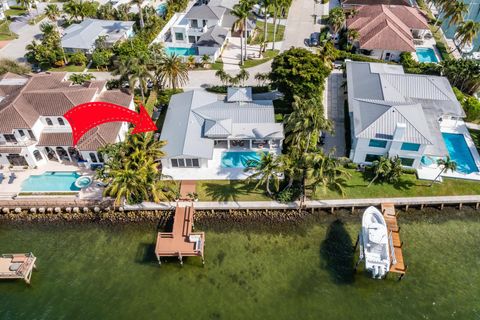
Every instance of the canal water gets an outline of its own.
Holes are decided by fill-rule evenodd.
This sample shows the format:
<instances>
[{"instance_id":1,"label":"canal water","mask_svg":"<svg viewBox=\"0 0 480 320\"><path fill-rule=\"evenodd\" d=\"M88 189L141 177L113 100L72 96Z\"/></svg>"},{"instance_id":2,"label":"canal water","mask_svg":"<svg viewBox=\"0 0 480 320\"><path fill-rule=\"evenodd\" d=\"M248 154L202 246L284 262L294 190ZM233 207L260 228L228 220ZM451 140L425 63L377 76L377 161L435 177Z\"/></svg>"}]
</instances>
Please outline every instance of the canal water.
<instances>
[{"instance_id":1,"label":"canal water","mask_svg":"<svg viewBox=\"0 0 480 320\"><path fill-rule=\"evenodd\" d=\"M475 21L480 22L480 0L462 0L469 5L468 13L464 16L464 20L471 20ZM442 25L442 29L448 39L453 39L457 28L454 24L448 27L448 23L449 19L444 21ZM474 52L480 50L480 34L474 41Z\"/></svg>"},{"instance_id":2,"label":"canal water","mask_svg":"<svg viewBox=\"0 0 480 320\"><path fill-rule=\"evenodd\" d=\"M159 267L154 258L153 251L156 230L154 225L103 226L94 224L72 225L0 225L0 252L33 252L38 258L38 270L34 272L30 286L20 281L0 281L0 319L359 319L480 319L480 214L470 209L453 212L432 210L421 213L402 213L399 220L404 246L404 255L409 269L406 277L398 283L393 276L385 280L373 280L361 271L353 274L354 257L352 250L360 225L360 216L332 216L295 226L258 228L247 226L223 227L208 225L201 226L206 232L206 264L203 268L199 258L188 258L182 268L174 259Z\"/></svg>"}]
</instances>

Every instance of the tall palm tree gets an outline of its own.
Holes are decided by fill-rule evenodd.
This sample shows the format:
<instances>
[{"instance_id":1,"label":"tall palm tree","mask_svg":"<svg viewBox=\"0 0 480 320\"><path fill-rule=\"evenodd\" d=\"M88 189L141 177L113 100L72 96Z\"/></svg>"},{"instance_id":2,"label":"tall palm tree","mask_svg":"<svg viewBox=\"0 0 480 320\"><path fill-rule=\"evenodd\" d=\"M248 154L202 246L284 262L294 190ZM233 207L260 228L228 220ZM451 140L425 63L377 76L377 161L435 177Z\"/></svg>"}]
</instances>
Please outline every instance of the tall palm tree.
<instances>
[{"instance_id":1,"label":"tall palm tree","mask_svg":"<svg viewBox=\"0 0 480 320\"><path fill-rule=\"evenodd\" d=\"M148 192L144 183L145 177L141 175L138 169L129 162L127 162L123 167L111 170L109 174L112 178L108 182L108 184L104 191L104 195L115 197L114 205L121 205L124 198L128 203L132 203L140 195L142 196L139 198L148 199ZM142 170L142 173L146 170Z\"/></svg>"},{"instance_id":2,"label":"tall palm tree","mask_svg":"<svg viewBox=\"0 0 480 320\"><path fill-rule=\"evenodd\" d=\"M145 92L148 80L154 79L154 77L148 69L148 64L141 60L142 59L134 58L129 60L130 67L130 71L129 84L131 88L134 88L135 83L139 83L140 90L142 98L142 102L145 102Z\"/></svg>"},{"instance_id":3,"label":"tall palm tree","mask_svg":"<svg viewBox=\"0 0 480 320\"><path fill-rule=\"evenodd\" d=\"M358 30L354 29L349 29L347 32L347 38L350 44L350 51L353 46L353 43L360 38L360 34Z\"/></svg>"},{"instance_id":4,"label":"tall palm tree","mask_svg":"<svg viewBox=\"0 0 480 320\"><path fill-rule=\"evenodd\" d=\"M186 84L189 78L188 75L188 67L177 54L170 55L166 54L163 58L161 62L158 66L155 73L156 75L157 81L163 85L170 85L171 89L175 89Z\"/></svg>"},{"instance_id":5,"label":"tall palm tree","mask_svg":"<svg viewBox=\"0 0 480 320\"><path fill-rule=\"evenodd\" d=\"M327 41L326 43L317 50L317 52L324 65L331 69L332 69L332 62L336 59L338 54L338 50L335 47L332 41Z\"/></svg>"},{"instance_id":6,"label":"tall palm tree","mask_svg":"<svg viewBox=\"0 0 480 320\"><path fill-rule=\"evenodd\" d=\"M480 31L480 22L476 22L472 20L468 20L462 22L457 29L457 31L455 35L455 39L457 40L457 44L460 48L468 44L471 44L477 36Z\"/></svg>"},{"instance_id":7,"label":"tall palm tree","mask_svg":"<svg viewBox=\"0 0 480 320\"><path fill-rule=\"evenodd\" d=\"M437 18L434 24L434 27L437 26L438 24L437 32L441 27L441 25L442 24L438 25L441 21L440 18L445 12L452 4L452 1L450 0L432 0L433 5L434 3L439 13L438 18L438 20Z\"/></svg>"},{"instance_id":8,"label":"tall palm tree","mask_svg":"<svg viewBox=\"0 0 480 320\"><path fill-rule=\"evenodd\" d=\"M447 26L449 27L453 24L454 25L458 25L462 22L464 21L464 15L468 13L469 9L469 7L466 3L459 1L453 1L446 9L444 16L445 19L450 19Z\"/></svg>"},{"instance_id":9,"label":"tall palm tree","mask_svg":"<svg viewBox=\"0 0 480 320\"><path fill-rule=\"evenodd\" d=\"M246 46L246 38L244 39L247 26L246 21L249 15L249 11L248 6L244 3L246 2L240 2L234 6L231 12L231 14L237 18L237 19L234 24L234 28L239 32L240 32L241 44L241 65L245 64L244 63L245 57L245 53L244 53Z\"/></svg>"},{"instance_id":10,"label":"tall palm tree","mask_svg":"<svg viewBox=\"0 0 480 320\"><path fill-rule=\"evenodd\" d=\"M224 71L223 69L216 71L215 76L219 78L223 85L227 85L229 81L231 76Z\"/></svg>"},{"instance_id":11,"label":"tall palm tree","mask_svg":"<svg viewBox=\"0 0 480 320\"><path fill-rule=\"evenodd\" d=\"M50 20L58 27L57 24L58 17L61 15L61 11L60 10L56 4L48 4L45 9L44 12L47 18Z\"/></svg>"},{"instance_id":12,"label":"tall palm tree","mask_svg":"<svg viewBox=\"0 0 480 320\"><path fill-rule=\"evenodd\" d=\"M144 0L131 0L131 2L129 2L133 5L136 5L138 8L140 20L140 28L143 29L145 25L144 22L142 7Z\"/></svg>"},{"instance_id":13,"label":"tall palm tree","mask_svg":"<svg viewBox=\"0 0 480 320\"><path fill-rule=\"evenodd\" d=\"M264 24L263 37L265 44L268 42L268 20L269 10L273 3L273 0L261 0L261 2L264 12ZM266 44L263 49L264 52L266 48Z\"/></svg>"},{"instance_id":14,"label":"tall palm tree","mask_svg":"<svg viewBox=\"0 0 480 320\"><path fill-rule=\"evenodd\" d=\"M330 24L330 25L334 33L337 34L344 26L346 19L345 13L341 7L336 7L329 11L328 23Z\"/></svg>"},{"instance_id":15,"label":"tall palm tree","mask_svg":"<svg viewBox=\"0 0 480 320\"><path fill-rule=\"evenodd\" d=\"M281 170L281 165L277 156L271 153L266 153L261 153L260 160L251 160L247 161L247 167L245 168L245 172L253 172L253 174L246 179L249 181L256 181L255 189L262 185L265 185L267 193L270 197L273 195L270 186L273 182L274 190L278 191L280 182Z\"/></svg>"},{"instance_id":16,"label":"tall palm tree","mask_svg":"<svg viewBox=\"0 0 480 320\"><path fill-rule=\"evenodd\" d=\"M249 72L245 69L241 69L237 76L240 80L243 86L245 85L245 81L248 80L249 76L250 76Z\"/></svg>"},{"instance_id":17,"label":"tall palm tree","mask_svg":"<svg viewBox=\"0 0 480 320\"><path fill-rule=\"evenodd\" d=\"M116 10L116 16L118 20L127 21L130 19L129 16L131 7L131 3L127 3L129 2L125 3L121 3L120 6L119 4Z\"/></svg>"},{"instance_id":18,"label":"tall palm tree","mask_svg":"<svg viewBox=\"0 0 480 320\"><path fill-rule=\"evenodd\" d=\"M455 161L451 160L450 156L446 156L445 159L439 159L437 160L437 164L440 168L441 166L441 171L439 173L435 178L430 185L431 188L436 181L437 181L441 174L442 174L449 171L454 171L457 169L457 165Z\"/></svg>"},{"instance_id":19,"label":"tall palm tree","mask_svg":"<svg viewBox=\"0 0 480 320\"><path fill-rule=\"evenodd\" d=\"M73 0L70 0L64 4L63 7L63 11L68 14L70 15L70 21L73 17L74 20L78 20L78 16L79 18L82 14L81 11L82 9L80 3L77 2Z\"/></svg>"},{"instance_id":20,"label":"tall palm tree","mask_svg":"<svg viewBox=\"0 0 480 320\"><path fill-rule=\"evenodd\" d=\"M313 153L309 155L309 167L308 174L315 193L320 187L325 195L328 189L339 192L343 197L345 194L345 187L347 179L351 177L350 173L341 165L338 159L333 156L333 153L325 154L321 151Z\"/></svg>"},{"instance_id":21,"label":"tall palm tree","mask_svg":"<svg viewBox=\"0 0 480 320\"><path fill-rule=\"evenodd\" d=\"M382 177L385 177L390 173L391 169L391 162L387 155L387 157L385 157L381 156L378 160L373 161L372 167L374 175L374 176L370 182L367 186L368 187L369 187L378 179Z\"/></svg>"}]
</instances>

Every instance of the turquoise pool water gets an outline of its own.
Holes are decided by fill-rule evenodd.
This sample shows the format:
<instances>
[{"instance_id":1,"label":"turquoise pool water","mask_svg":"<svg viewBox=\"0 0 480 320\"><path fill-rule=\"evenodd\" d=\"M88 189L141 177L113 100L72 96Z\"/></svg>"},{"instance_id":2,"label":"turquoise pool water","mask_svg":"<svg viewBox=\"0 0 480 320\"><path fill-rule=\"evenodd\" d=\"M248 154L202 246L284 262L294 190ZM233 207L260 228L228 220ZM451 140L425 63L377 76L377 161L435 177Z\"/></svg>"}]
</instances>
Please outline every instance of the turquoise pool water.
<instances>
[{"instance_id":1,"label":"turquoise pool water","mask_svg":"<svg viewBox=\"0 0 480 320\"><path fill-rule=\"evenodd\" d=\"M457 165L457 171L466 174L479 171L475 163L474 159L464 138L463 134L442 133L442 135L449 153L451 159L455 161Z\"/></svg>"},{"instance_id":2,"label":"turquoise pool water","mask_svg":"<svg viewBox=\"0 0 480 320\"><path fill-rule=\"evenodd\" d=\"M78 191L81 189L75 186L75 181L81 176L76 172L46 172L41 175L32 175L23 182L21 188L21 192L67 192Z\"/></svg>"},{"instance_id":3,"label":"turquoise pool water","mask_svg":"<svg viewBox=\"0 0 480 320\"><path fill-rule=\"evenodd\" d=\"M439 62L433 49L431 48L416 48L416 54L419 61L419 62L428 63L437 63Z\"/></svg>"},{"instance_id":4,"label":"turquoise pool water","mask_svg":"<svg viewBox=\"0 0 480 320\"><path fill-rule=\"evenodd\" d=\"M248 166L248 160L260 160L260 153L252 151L248 151L246 152L223 152L221 162L221 167L226 168L244 168Z\"/></svg>"},{"instance_id":5,"label":"turquoise pool water","mask_svg":"<svg viewBox=\"0 0 480 320\"><path fill-rule=\"evenodd\" d=\"M175 54L181 56L185 56L198 55L197 50L196 48L188 48L172 47L168 47L166 48L165 49L166 53L170 55L174 55Z\"/></svg>"}]
</instances>

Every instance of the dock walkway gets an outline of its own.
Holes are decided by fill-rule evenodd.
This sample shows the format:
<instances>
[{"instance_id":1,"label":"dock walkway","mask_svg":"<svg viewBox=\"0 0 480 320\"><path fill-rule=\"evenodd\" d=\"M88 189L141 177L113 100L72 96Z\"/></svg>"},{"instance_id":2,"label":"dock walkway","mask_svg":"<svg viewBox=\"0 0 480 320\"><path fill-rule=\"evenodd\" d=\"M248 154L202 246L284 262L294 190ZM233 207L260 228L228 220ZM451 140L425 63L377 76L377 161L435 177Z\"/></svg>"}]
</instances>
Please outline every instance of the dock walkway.
<instances>
[{"instance_id":1,"label":"dock walkway","mask_svg":"<svg viewBox=\"0 0 480 320\"><path fill-rule=\"evenodd\" d=\"M31 253L18 253L16 254L2 254L0 257L0 279L22 279L29 284L30 282L33 269L36 268L35 261L36 263L36 257Z\"/></svg>"},{"instance_id":2,"label":"dock walkway","mask_svg":"<svg viewBox=\"0 0 480 320\"><path fill-rule=\"evenodd\" d=\"M381 211L384 217L385 221L387 225L387 229L391 240L389 248L390 254L392 260L389 272L396 273L400 275L399 279L403 278L406 272L407 268L404 261L403 257L402 246L403 244L400 238L400 228L398 225L396 213L394 205L391 203L382 203L381 207Z\"/></svg>"}]
</instances>

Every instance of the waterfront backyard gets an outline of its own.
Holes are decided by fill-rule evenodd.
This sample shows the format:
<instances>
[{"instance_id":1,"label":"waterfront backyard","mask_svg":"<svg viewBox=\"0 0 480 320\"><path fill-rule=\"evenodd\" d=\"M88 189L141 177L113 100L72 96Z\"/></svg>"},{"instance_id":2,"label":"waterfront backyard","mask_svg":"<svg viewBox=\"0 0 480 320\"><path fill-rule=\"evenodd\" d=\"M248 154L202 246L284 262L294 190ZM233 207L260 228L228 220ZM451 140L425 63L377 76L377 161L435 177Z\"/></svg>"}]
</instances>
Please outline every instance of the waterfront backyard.
<instances>
[{"instance_id":1,"label":"waterfront backyard","mask_svg":"<svg viewBox=\"0 0 480 320\"><path fill-rule=\"evenodd\" d=\"M152 254L157 228L150 224L108 226L89 224L78 225L68 224L46 226L38 224L16 225L6 224L0 225L0 253L31 251L38 257L38 271L34 272L31 287L20 281L0 282L0 307L3 319L151 319L155 318L190 319L315 319L324 318L359 319L388 317L394 319L475 319L480 317L480 303L478 299L480 276L478 270L480 219L479 213L466 207L464 211L435 210L400 212L400 220L405 258L409 268L406 277L398 283L393 275L385 281L373 280L360 271L353 276L354 257L352 251L360 225L360 217L343 212L336 216L325 215L313 216L302 222L228 222L212 219L197 222L196 228L206 232L206 266L202 267L200 258L188 258L182 268L174 259L159 267Z\"/></svg>"}]
</instances>

